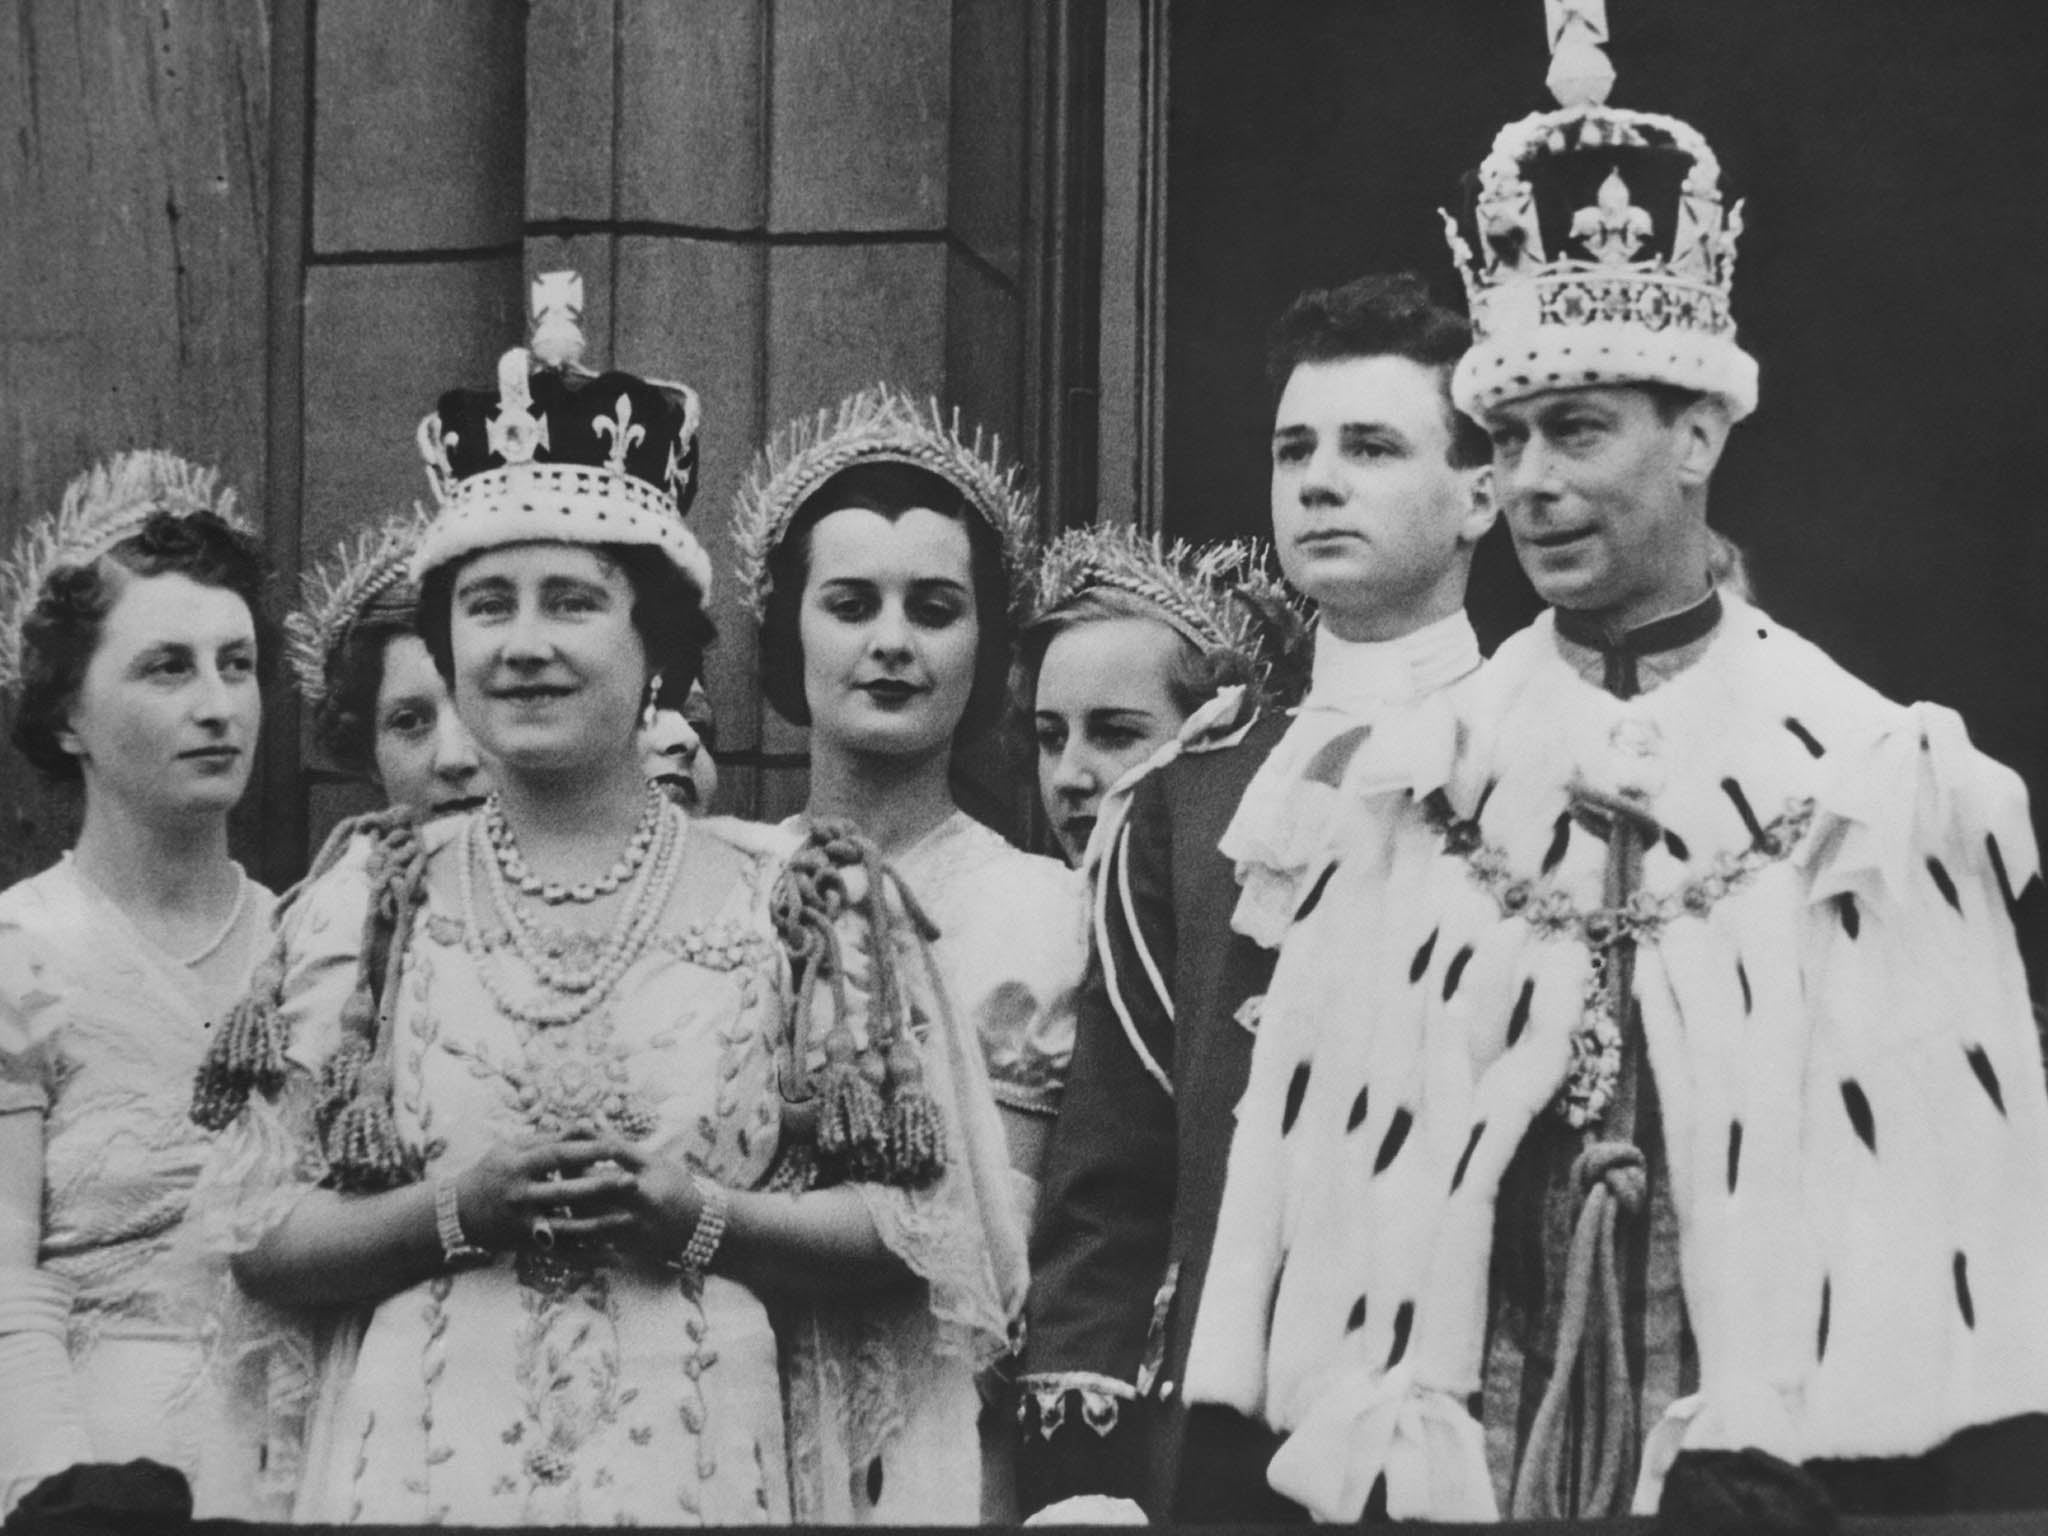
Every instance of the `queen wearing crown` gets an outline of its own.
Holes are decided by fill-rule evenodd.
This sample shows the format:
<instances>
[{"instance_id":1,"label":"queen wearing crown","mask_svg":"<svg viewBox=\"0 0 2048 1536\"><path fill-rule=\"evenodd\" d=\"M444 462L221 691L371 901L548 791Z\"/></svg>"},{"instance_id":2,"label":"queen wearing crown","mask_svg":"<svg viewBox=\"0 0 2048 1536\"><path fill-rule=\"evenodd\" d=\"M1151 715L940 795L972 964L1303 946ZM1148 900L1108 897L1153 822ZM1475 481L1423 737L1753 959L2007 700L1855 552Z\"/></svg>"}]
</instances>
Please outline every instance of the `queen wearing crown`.
<instances>
[{"instance_id":1,"label":"queen wearing crown","mask_svg":"<svg viewBox=\"0 0 2048 1536\"><path fill-rule=\"evenodd\" d=\"M857 840L831 829L797 854L756 827L686 816L644 776L641 723L652 700L688 691L709 638L709 564L683 518L695 480L697 405L688 389L579 367L578 284L559 274L538 283L535 346L506 354L496 390L447 393L420 433L440 506L415 555L419 630L460 716L492 763L495 791L482 808L428 821L388 812L343 829L282 916L276 947L200 1075L194 1115L227 1128L198 1205L204 1245L228 1257L237 1283L220 1312L223 1368L267 1401L274 1466L296 1481L295 1518L345 1523L580 1525L750 1524L844 1507L846 1424L859 1424L867 1460L888 1459L902 1406L882 1392L943 1341L969 1357L998 1348L1007 1316L973 1181L975 1136L1000 1146L992 1115L957 1095L958 1073L916 1030L930 986L899 895ZM811 1038L893 1074L891 1141L861 1140L799 1194L769 1193L791 1064ZM786 1387L770 1312L825 1298L856 1320L883 1309L901 1325L886 1338L835 1335L804 1358ZM821 1411L785 1432L785 1401L794 1394Z\"/></svg>"},{"instance_id":2,"label":"queen wearing crown","mask_svg":"<svg viewBox=\"0 0 2048 1536\"><path fill-rule=\"evenodd\" d=\"M214 474L161 451L120 454L72 483L57 513L30 530L0 573L0 683L17 749L50 780L82 786L85 818L76 844L58 864L0 894L0 1510L70 1464L147 1457L185 1474L204 1515L254 1515L256 1447L207 1387L200 1298L172 1257L208 1138L185 1118L183 1086L206 1048L208 1027L240 994L261 951L273 898L228 856L227 819L247 784L259 733L263 566L254 537Z\"/></svg>"}]
</instances>

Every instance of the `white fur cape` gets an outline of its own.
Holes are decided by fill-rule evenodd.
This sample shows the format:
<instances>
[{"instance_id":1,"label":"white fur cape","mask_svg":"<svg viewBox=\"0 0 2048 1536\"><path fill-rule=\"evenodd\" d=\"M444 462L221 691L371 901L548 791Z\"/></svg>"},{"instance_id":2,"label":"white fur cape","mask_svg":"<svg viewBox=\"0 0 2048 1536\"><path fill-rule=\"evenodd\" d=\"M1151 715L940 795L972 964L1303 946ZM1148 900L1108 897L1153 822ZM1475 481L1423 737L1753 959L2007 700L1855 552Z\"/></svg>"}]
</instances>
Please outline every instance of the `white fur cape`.
<instances>
[{"instance_id":1,"label":"white fur cape","mask_svg":"<svg viewBox=\"0 0 2048 1536\"><path fill-rule=\"evenodd\" d=\"M1699 662L1651 692L1625 702L1584 681L1563 656L1548 616L1514 639L1456 695L1465 735L1444 788L1458 816L1471 817L1533 899L1510 913L1419 814L1430 785L1358 774L1352 833L1286 939L1265 1004L1186 1384L1190 1399L1228 1404L1289 1434L1270 1479L1322 1519L1356 1519L1381 1474L1393 1517L1484 1519L1496 1514L1479 1427L1464 1405L1479 1388L1495 1195L1509 1156L1564 1082L1588 976L1586 944L1529 920L1535 905L1598 907L1607 845L1576 823L1559 839L1570 785L1642 797L1668 832L1645 857L1642 890L1672 896L1756 845L1756 825L1811 802L1797 845L1668 918L1639 944L1635 987L1663 1114L1687 1311L1698 1344L1701 1388L1649 1431L1637 1506L1651 1505L1679 1448L1757 1446L1789 1459L1916 1455L1968 1426L2048 1406L2048 1093L2008 903L2039 871L2022 785L1974 749L1952 712L1890 703L1759 611L1734 600Z\"/></svg>"}]
</instances>

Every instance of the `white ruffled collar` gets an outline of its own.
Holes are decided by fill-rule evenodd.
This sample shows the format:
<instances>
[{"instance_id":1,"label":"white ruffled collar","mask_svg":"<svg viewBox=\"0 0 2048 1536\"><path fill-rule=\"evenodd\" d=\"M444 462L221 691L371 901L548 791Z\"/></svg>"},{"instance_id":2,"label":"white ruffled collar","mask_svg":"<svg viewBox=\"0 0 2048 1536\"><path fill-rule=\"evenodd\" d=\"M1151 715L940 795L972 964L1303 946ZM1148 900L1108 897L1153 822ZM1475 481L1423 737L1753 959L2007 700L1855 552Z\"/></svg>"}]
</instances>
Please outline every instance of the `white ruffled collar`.
<instances>
[{"instance_id":1,"label":"white ruffled collar","mask_svg":"<svg viewBox=\"0 0 2048 1536\"><path fill-rule=\"evenodd\" d=\"M1315 638L1311 685L1296 717L1317 710L1335 710L1356 720L1368 718L1385 704L1405 702L1436 691L1476 669L1482 659L1476 636L1463 609L1404 636L1385 641L1359 642L1343 640L1325 626L1319 626Z\"/></svg>"},{"instance_id":2,"label":"white ruffled collar","mask_svg":"<svg viewBox=\"0 0 2048 1536\"><path fill-rule=\"evenodd\" d=\"M1301 886L1324 861L1345 768L1369 727L1438 693L1477 669L1482 659L1476 636L1462 609L1408 635L1382 642L1350 642L1320 627L1316 637L1311 686L1287 730L1250 781L1218 850L1233 861L1242 890L1232 926L1265 946L1276 947L1298 903ZM1409 766L1426 774L1448 746L1449 737L1418 720L1417 729L1389 748L1392 756L1415 759ZM1382 769L1399 777L1404 771L1390 760ZM1353 733L1348 748L1338 740Z\"/></svg>"}]
</instances>

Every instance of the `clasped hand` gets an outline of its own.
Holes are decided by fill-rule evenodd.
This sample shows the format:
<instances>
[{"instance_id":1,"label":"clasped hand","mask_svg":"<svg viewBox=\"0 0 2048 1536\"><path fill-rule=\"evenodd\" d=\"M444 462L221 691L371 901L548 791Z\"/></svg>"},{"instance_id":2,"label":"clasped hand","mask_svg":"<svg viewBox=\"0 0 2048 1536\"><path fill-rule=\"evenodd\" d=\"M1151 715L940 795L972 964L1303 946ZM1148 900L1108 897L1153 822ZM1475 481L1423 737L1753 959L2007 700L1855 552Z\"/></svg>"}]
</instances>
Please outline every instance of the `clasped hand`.
<instances>
[{"instance_id":1,"label":"clasped hand","mask_svg":"<svg viewBox=\"0 0 2048 1536\"><path fill-rule=\"evenodd\" d=\"M472 1243L494 1252L516 1247L632 1250L657 1261L679 1254L695 1228L703 1203L690 1169L676 1158L647 1153L617 1138L564 1138L496 1146L457 1178L457 1203L464 1232Z\"/></svg>"}]
</instances>

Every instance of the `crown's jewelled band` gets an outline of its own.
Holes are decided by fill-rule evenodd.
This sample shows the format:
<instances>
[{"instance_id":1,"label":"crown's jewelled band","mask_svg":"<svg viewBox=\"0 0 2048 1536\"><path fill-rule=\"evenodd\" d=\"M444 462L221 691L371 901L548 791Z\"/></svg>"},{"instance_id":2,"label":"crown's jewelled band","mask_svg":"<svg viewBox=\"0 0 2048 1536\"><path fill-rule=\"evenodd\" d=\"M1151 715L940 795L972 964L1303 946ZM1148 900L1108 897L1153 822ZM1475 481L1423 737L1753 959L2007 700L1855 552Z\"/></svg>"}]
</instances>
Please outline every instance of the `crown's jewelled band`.
<instances>
[{"instance_id":1,"label":"crown's jewelled band","mask_svg":"<svg viewBox=\"0 0 2048 1536\"><path fill-rule=\"evenodd\" d=\"M530 462L487 470L457 481L413 559L414 579L454 558L522 538L589 544L611 543L650 544L662 548L708 601L711 585L711 562L664 490L632 475L589 465Z\"/></svg>"},{"instance_id":2,"label":"crown's jewelled band","mask_svg":"<svg viewBox=\"0 0 2048 1536\"><path fill-rule=\"evenodd\" d=\"M1694 283L1639 275L1617 276L1590 272L1553 274L1531 279L1539 324L1556 326L1635 325L1653 332L1685 331L1713 337L1733 337L1735 328L1726 295ZM1473 310L1474 335L1483 340L1491 336L1492 294L1484 294Z\"/></svg>"}]
</instances>

